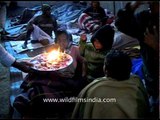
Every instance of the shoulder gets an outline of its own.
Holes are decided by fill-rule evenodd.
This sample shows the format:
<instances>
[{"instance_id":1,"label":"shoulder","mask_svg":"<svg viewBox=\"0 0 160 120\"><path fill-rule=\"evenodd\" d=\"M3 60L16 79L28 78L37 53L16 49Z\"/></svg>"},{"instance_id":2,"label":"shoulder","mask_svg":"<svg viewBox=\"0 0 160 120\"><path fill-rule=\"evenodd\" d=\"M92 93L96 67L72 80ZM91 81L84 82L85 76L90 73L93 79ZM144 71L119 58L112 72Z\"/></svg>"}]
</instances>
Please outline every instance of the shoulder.
<instances>
[{"instance_id":1,"label":"shoulder","mask_svg":"<svg viewBox=\"0 0 160 120\"><path fill-rule=\"evenodd\" d=\"M79 51L79 46L73 45L71 46L71 50L75 51Z\"/></svg>"}]
</instances>

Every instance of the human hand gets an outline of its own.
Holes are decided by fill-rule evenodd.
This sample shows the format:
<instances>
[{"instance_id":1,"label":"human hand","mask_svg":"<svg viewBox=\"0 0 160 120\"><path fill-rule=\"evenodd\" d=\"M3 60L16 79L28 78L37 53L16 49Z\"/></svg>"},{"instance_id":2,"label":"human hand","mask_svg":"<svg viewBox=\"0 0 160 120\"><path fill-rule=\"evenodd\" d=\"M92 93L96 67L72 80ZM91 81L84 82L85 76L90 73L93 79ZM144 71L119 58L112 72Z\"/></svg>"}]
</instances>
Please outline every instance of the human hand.
<instances>
[{"instance_id":1,"label":"human hand","mask_svg":"<svg viewBox=\"0 0 160 120\"><path fill-rule=\"evenodd\" d=\"M80 36L80 40L83 41L87 41L87 37L86 34L81 34Z\"/></svg>"},{"instance_id":2,"label":"human hand","mask_svg":"<svg viewBox=\"0 0 160 120\"><path fill-rule=\"evenodd\" d=\"M155 25L153 28L154 34L150 33L148 29L149 28L147 28L145 33L143 34L145 35L144 38L144 43L151 47L155 50L158 50L158 34L156 30L156 29Z\"/></svg>"},{"instance_id":3,"label":"human hand","mask_svg":"<svg viewBox=\"0 0 160 120\"><path fill-rule=\"evenodd\" d=\"M28 73L32 71L31 66L32 68L33 64L27 61L21 60L23 61L19 61L17 60L11 65L14 67L26 73Z\"/></svg>"}]
</instances>

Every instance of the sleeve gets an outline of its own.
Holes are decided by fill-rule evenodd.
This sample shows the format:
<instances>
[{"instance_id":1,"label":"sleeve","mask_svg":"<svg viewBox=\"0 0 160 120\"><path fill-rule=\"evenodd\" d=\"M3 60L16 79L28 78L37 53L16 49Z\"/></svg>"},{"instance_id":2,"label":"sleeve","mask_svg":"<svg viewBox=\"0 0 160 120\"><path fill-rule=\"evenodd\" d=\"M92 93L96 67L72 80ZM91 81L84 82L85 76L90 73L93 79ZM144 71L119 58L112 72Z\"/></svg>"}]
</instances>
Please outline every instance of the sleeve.
<instances>
[{"instance_id":1,"label":"sleeve","mask_svg":"<svg viewBox=\"0 0 160 120\"><path fill-rule=\"evenodd\" d=\"M1 44L0 46L0 55L1 53L0 57L0 61L4 66L9 67L15 62L15 58L6 51L2 46Z\"/></svg>"},{"instance_id":2,"label":"sleeve","mask_svg":"<svg viewBox=\"0 0 160 120\"><path fill-rule=\"evenodd\" d=\"M80 40L79 45L80 55L83 56L84 56L86 45L86 41L84 41Z\"/></svg>"}]
</instances>

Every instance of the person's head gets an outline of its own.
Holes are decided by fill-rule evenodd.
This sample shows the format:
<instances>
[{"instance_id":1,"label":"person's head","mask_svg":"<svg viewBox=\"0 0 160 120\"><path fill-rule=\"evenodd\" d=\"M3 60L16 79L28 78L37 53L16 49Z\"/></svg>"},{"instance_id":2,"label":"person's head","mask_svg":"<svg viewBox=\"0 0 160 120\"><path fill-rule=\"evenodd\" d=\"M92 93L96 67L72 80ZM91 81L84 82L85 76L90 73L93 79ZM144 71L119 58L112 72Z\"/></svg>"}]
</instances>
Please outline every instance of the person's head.
<instances>
[{"instance_id":1,"label":"person's head","mask_svg":"<svg viewBox=\"0 0 160 120\"><path fill-rule=\"evenodd\" d=\"M126 80L129 79L132 66L132 63L130 57L128 55L121 51L115 50L111 50L106 56L104 62L104 69L103 67L106 76L109 77L113 78L120 81L122 80Z\"/></svg>"},{"instance_id":2,"label":"person's head","mask_svg":"<svg viewBox=\"0 0 160 120\"><path fill-rule=\"evenodd\" d=\"M47 4L43 4L42 7L42 14L46 16L50 16L51 14L51 7Z\"/></svg>"},{"instance_id":3,"label":"person's head","mask_svg":"<svg viewBox=\"0 0 160 120\"><path fill-rule=\"evenodd\" d=\"M94 33L91 39L91 41L96 50L109 50L113 47L112 46L114 39L114 35L115 31L114 31L113 27L112 27L109 25L105 25L103 26Z\"/></svg>"},{"instance_id":4,"label":"person's head","mask_svg":"<svg viewBox=\"0 0 160 120\"><path fill-rule=\"evenodd\" d=\"M98 1L91 1L91 6L95 9L99 7L100 7L100 2Z\"/></svg>"},{"instance_id":5,"label":"person's head","mask_svg":"<svg viewBox=\"0 0 160 120\"><path fill-rule=\"evenodd\" d=\"M72 44L72 35L65 30L57 30L56 38L55 39L55 43L59 45L61 48L62 49L67 49L68 46L71 42Z\"/></svg>"}]
</instances>

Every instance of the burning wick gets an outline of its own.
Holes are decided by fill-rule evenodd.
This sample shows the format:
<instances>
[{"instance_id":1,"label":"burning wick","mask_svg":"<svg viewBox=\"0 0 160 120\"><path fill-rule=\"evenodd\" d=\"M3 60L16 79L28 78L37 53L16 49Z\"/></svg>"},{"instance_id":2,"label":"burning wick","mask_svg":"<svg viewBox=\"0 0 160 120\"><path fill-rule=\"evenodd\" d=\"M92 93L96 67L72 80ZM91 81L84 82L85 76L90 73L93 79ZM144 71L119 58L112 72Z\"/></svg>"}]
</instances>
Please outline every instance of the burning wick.
<instances>
[{"instance_id":1,"label":"burning wick","mask_svg":"<svg viewBox=\"0 0 160 120\"><path fill-rule=\"evenodd\" d=\"M60 61L61 55L62 57L62 51L61 53L60 48L57 49L59 50L54 50L49 53L47 57L48 61L56 62L57 60L57 62Z\"/></svg>"}]
</instances>

